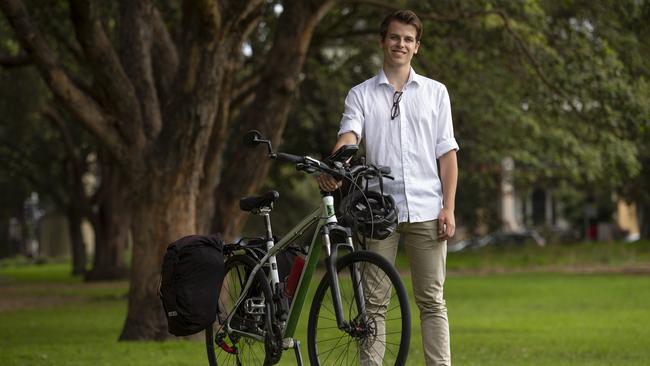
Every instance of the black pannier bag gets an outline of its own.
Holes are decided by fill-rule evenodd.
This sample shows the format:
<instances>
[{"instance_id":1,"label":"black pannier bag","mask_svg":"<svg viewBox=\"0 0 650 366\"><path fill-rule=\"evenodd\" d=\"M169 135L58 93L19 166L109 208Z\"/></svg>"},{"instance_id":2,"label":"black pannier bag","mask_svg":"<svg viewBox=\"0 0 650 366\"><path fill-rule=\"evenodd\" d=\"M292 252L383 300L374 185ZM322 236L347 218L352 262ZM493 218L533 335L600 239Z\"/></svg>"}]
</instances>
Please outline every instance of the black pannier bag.
<instances>
[{"instance_id":1,"label":"black pannier bag","mask_svg":"<svg viewBox=\"0 0 650 366\"><path fill-rule=\"evenodd\" d=\"M211 325L216 318L219 294L225 273L223 249L223 241L217 236L190 235L182 238L169 245L163 261L159 296L160 295L167 318L169 332L176 336L185 336L197 333Z\"/></svg>"}]
</instances>

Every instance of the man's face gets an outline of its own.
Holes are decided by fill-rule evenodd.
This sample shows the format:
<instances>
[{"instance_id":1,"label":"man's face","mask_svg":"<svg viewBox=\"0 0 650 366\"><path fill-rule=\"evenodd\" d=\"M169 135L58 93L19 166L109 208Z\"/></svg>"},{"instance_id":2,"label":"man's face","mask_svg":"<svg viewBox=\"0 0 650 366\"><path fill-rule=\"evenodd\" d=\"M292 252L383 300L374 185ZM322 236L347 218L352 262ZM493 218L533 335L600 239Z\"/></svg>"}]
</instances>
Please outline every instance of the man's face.
<instances>
[{"instance_id":1,"label":"man's face","mask_svg":"<svg viewBox=\"0 0 650 366\"><path fill-rule=\"evenodd\" d=\"M396 67L409 65L414 54L416 54L420 43L416 40L417 32L416 28L412 25L405 24L398 21L392 21L389 25L385 38L381 42L381 46L384 52L384 62L389 66Z\"/></svg>"}]
</instances>

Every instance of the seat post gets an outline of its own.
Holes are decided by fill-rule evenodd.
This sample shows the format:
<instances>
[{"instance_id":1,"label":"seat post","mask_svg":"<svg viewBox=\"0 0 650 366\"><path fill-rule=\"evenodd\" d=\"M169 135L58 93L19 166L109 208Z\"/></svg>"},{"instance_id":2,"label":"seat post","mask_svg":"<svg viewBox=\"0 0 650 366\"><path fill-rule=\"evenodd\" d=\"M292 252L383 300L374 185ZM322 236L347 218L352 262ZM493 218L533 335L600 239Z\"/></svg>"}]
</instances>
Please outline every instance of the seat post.
<instances>
[{"instance_id":1,"label":"seat post","mask_svg":"<svg viewBox=\"0 0 650 366\"><path fill-rule=\"evenodd\" d=\"M272 227L271 225L270 216L271 208L263 208L262 210L261 208L259 215L263 216L264 222L265 222L266 234L267 234L266 239L268 241L273 239Z\"/></svg>"},{"instance_id":2,"label":"seat post","mask_svg":"<svg viewBox=\"0 0 650 366\"><path fill-rule=\"evenodd\" d=\"M265 224L267 231L266 243L267 251L270 251L274 246L274 241L271 224L270 217L270 213L272 209L272 202L270 207L264 207L260 209L259 214L264 217ZM271 256L268 260L270 265L269 275L271 282L272 289L275 291L280 281L279 276L277 265L277 261L275 256Z\"/></svg>"}]
</instances>

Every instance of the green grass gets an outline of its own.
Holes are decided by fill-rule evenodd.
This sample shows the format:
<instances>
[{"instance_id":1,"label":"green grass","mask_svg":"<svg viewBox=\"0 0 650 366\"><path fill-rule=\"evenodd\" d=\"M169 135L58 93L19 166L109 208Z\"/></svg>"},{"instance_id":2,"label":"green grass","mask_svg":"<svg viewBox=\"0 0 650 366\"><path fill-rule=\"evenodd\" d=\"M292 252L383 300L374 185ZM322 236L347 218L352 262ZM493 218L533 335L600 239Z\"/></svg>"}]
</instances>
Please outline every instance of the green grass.
<instances>
[{"instance_id":1,"label":"green grass","mask_svg":"<svg viewBox=\"0 0 650 366\"><path fill-rule=\"evenodd\" d=\"M549 245L542 247L531 244L523 246L496 246L448 254L447 269L451 272L467 272L480 271L487 272L530 270L550 271L567 270L605 270L609 268L622 269L620 268L633 269L640 267L648 268L650 261L650 241L641 241L633 243L611 242L590 242L565 245Z\"/></svg>"},{"instance_id":2,"label":"green grass","mask_svg":"<svg viewBox=\"0 0 650 366\"><path fill-rule=\"evenodd\" d=\"M447 285L447 295L452 334L452 350L457 365L647 365L650 355L648 344L650 337L650 318L648 308L650 297L650 276L604 275L519 274L498 276L450 278Z\"/></svg>"},{"instance_id":3,"label":"green grass","mask_svg":"<svg viewBox=\"0 0 650 366\"><path fill-rule=\"evenodd\" d=\"M527 248L498 255L494 252L455 253L449 257L449 265L462 274L450 274L445 287L451 327L453 362L458 365L647 365L650 358L650 275L608 274L561 274L544 271L537 273L471 274L473 270L490 269L526 268L522 263L537 262L540 255L547 265L534 264L538 268L554 268L564 260L571 264L579 261L587 266L625 267L629 265L636 267L644 265L647 242L622 248L633 252L620 253L616 248L603 246L594 253L578 254L579 246L566 248L565 255L561 255L562 248L544 248L552 251L540 252L535 248ZM126 312L127 282L86 284L69 276L69 267L64 264L47 264L36 266L4 266L0 268L0 365L207 365L202 341L138 342L117 342ZM419 322L414 303L413 308L413 332L408 365L423 365ZM303 312L297 335L303 343L303 357L307 360L306 335L307 308ZM286 352L281 365L294 365L293 353ZM582 250L588 252L593 248L585 244ZM409 276L404 275L405 282L410 289ZM603 251L614 257L604 259Z\"/></svg>"},{"instance_id":4,"label":"green grass","mask_svg":"<svg viewBox=\"0 0 650 366\"><path fill-rule=\"evenodd\" d=\"M81 283L81 278L70 276L70 263L37 264L33 265L25 263L20 264L11 264L0 266L0 281L3 281L3 278L10 278L12 283L66 283L77 284Z\"/></svg>"}]
</instances>

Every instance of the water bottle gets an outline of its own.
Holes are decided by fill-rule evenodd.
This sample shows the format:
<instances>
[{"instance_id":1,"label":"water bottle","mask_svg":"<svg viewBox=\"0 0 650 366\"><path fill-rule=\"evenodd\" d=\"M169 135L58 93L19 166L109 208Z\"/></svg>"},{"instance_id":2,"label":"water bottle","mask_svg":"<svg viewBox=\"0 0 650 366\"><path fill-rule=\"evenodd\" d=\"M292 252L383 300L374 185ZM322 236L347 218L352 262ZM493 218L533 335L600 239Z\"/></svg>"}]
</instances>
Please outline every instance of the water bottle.
<instances>
[{"instance_id":1,"label":"water bottle","mask_svg":"<svg viewBox=\"0 0 650 366\"><path fill-rule=\"evenodd\" d=\"M284 291L285 297L292 298L295 293L303 268L304 268L305 260L302 256L298 255L295 259L292 265L291 270L288 276L286 285Z\"/></svg>"}]
</instances>

